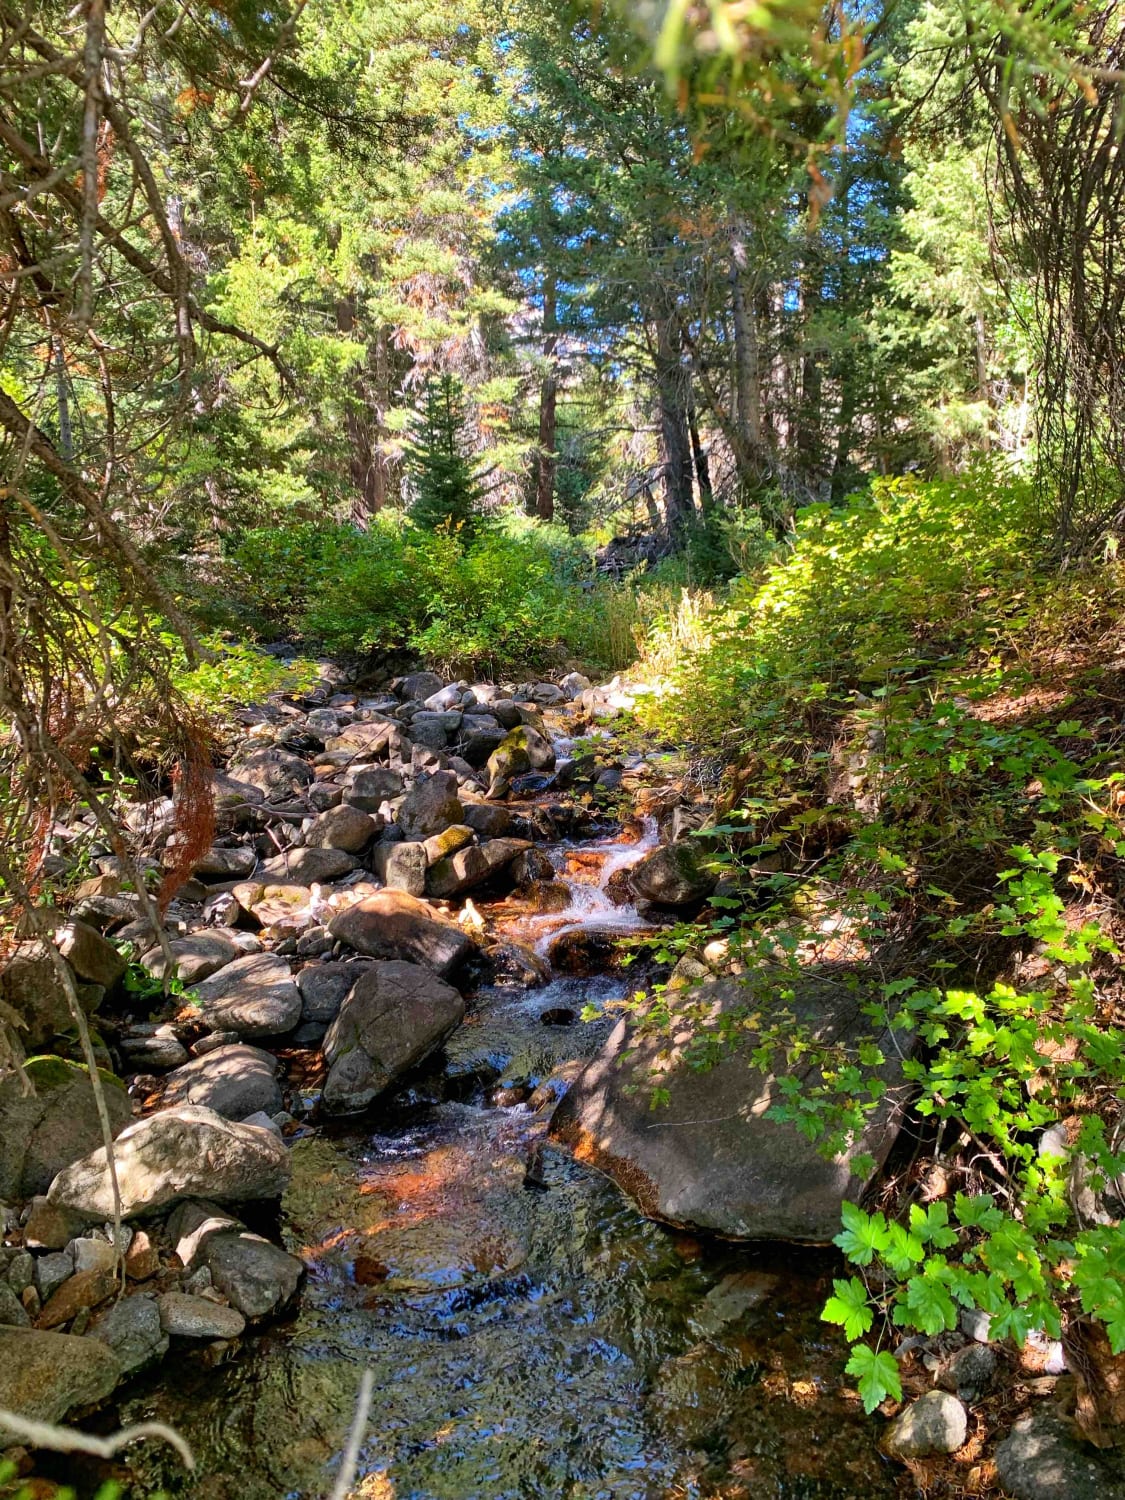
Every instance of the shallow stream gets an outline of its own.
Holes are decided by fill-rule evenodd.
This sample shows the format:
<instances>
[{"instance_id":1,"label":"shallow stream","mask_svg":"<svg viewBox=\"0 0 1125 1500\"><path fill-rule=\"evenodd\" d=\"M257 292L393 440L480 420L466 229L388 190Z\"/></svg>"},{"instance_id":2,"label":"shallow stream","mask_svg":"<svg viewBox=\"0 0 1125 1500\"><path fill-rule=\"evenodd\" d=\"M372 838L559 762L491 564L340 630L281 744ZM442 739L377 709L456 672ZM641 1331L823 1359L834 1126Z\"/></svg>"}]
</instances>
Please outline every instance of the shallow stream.
<instances>
[{"instance_id":1,"label":"shallow stream","mask_svg":"<svg viewBox=\"0 0 1125 1500\"><path fill-rule=\"evenodd\" d=\"M825 1254L705 1244L644 1220L612 1183L546 1141L550 1107L534 1110L525 1099L535 1087L597 1049L613 1023L611 1004L630 988L628 970L589 978L555 977L535 988L501 984L478 992L443 1058L381 1117L294 1145L294 1183L283 1208L283 1234L310 1268L298 1310L215 1367L188 1357L125 1393L114 1416L129 1422L157 1416L183 1431L198 1455L199 1471L189 1482L157 1445L145 1445L130 1476L132 1493L172 1492L208 1500L302 1500L331 1490L364 1367L374 1371L375 1392L352 1495L373 1500L652 1500L699 1496L842 1500L895 1494L891 1472L875 1451L875 1430L845 1386L842 1345L817 1317L834 1263ZM567 908L546 913L512 900L479 907L493 931L542 955L558 932L577 927L641 928L636 909L613 905L605 885L656 836L650 826L636 833L547 851L572 890ZM600 1016L580 1019L589 1003Z\"/></svg>"}]
</instances>

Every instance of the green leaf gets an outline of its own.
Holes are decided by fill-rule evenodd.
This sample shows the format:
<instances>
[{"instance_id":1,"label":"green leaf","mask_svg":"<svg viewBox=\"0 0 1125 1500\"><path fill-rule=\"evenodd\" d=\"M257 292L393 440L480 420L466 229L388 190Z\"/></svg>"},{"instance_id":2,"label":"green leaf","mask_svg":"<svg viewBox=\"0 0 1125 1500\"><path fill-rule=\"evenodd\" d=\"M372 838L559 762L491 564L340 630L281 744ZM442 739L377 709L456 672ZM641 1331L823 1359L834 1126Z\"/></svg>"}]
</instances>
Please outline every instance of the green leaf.
<instances>
[{"instance_id":1,"label":"green leaf","mask_svg":"<svg viewBox=\"0 0 1125 1500\"><path fill-rule=\"evenodd\" d=\"M847 1339L853 1342L871 1329L874 1317L869 1301L867 1289L859 1278L853 1277L848 1280L833 1279L835 1295L828 1299L821 1314L822 1320L843 1326Z\"/></svg>"},{"instance_id":2,"label":"green leaf","mask_svg":"<svg viewBox=\"0 0 1125 1500\"><path fill-rule=\"evenodd\" d=\"M842 1206L842 1218L845 1228L834 1240L849 1259L860 1265L870 1264L876 1254L882 1254L891 1243L887 1222L881 1213L870 1216L856 1205L845 1202Z\"/></svg>"},{"instance_id":3,"label":"green leaf","mask_svg":"<svg viewBox=\"0 0 1125 1500\"><path fill-rule=\"evenodd\" d=\"M869 1415L888 1397L897 1401L902 1399L902 1389L897 1362L892 1354L886 1351L876 1352L867 1345L858 1345L854 1350L845 1368L847 1373L857 1377L857 1386L863 1402L865 1413Z\"/></svg>"}]
</instances>

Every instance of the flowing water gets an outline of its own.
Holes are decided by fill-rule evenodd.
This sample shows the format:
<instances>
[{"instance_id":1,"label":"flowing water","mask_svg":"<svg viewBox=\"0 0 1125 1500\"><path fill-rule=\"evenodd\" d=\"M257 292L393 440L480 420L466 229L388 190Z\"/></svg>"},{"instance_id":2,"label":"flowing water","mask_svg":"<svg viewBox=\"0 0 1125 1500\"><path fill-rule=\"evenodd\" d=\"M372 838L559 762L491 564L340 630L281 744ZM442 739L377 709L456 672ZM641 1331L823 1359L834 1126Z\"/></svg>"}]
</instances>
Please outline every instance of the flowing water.
<instances>
[{"instance_id":1,"label":"flowing water","mask_svg":"<svg viewBox=\"0 0 1125 1500\"><path fill-rule=\"evenodd\" d=\"M627 973L553 978L537 988L497 985L479 992L445 1056L373 1122L294 1145L294 1181L283 1208L283 1235L310 1267L299 1308L289 1321L251 1339L224 1365L189 1356L125 1395L114 1416L129 1422L155 1416L176 1425L196 1448L200 1472L189 1482L155 1445L145 1445L128 1476L134 1494L165 1490L206 1500L271 1500L327 1494L338 1465L363 1368L374 1371L375 1391L352 1494L372 1500L651 1500L698 1496L841 1500L894 1495L893 1479L875 1451L875 1433L844 1386L842 1346L817 1318L833 1265L824 1255L703 1244L645 1221L611 1183L546 1142L550 1108L530 1092L597 1050L613 1023L612 1004L629 990ZM636 909L615 905L605 889L614 873L656 839L647 826L599 842L556 846L551 858L572 891L566 909L546 913L510 900L483 910L494 931L542 955L558 933L579 928L641 929Z\"/></svg>"}]
</instances>

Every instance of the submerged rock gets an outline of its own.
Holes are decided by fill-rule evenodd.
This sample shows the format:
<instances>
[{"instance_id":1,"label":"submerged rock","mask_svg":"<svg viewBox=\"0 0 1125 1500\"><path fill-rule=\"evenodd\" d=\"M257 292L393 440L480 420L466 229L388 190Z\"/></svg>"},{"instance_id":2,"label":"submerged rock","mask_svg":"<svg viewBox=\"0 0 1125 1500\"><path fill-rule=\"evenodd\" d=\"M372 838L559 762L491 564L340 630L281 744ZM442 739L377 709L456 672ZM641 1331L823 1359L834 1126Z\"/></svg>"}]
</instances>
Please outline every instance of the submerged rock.
<instances>
[{"instance_id":1,"label":"submerged rock","mask_svg":"<svg viewBox=\"0 0 1125 1500\"><path fill-rule=\"evenodd\" d=\"M776 1095L776 1078L750 1069L747 1057L757 1036L744 1030L736 1047L704 1072L682 1064L671 1068L662 1060L667 1038L637 1038L622 1020L599 1055L585 1067L555 1112L551 1133L571 1145L578 1156L605 1171L652 1217L680 1226L746 1239L776 1238L819 1244L829 1242L838 1230L842 1201L858 1201L874 1174L856 1175L850 1163L863 1152L882 1164L900 1126L901 1067L888 1062L879 1071L889 1091L846 1156L826 1161L793 1126L764 1118ZM793 1007L824 1043L853 1044L872 1035L872 1024L861 1014L859 998L812 987ZM690 993L693 1013L708 1018L702 1032L755 1006L750 991L733 981L715 981ZM655 1112L650 1107L650 1092L656 1083L668 1093L667 1103Z\"/></svg>"},{"instance_id":2,"label":"submerged rock","mask_svg":"<svg viewBox=\"0 0 1125 1500\"><path fill-rule=\"evenodd\" d=\"M429 970L413 963L387 962L372 965L354 986L325 1038L323 1050L330 1069L324 1088L323 1105L331 1113L352 1113L363 1109L403 1074L436 1049L464 1018L465 1004L459 993Z\"/></svg>"},{"instance_id":3,"label":"submerged rock","mask_svg":"<svg viewBox=\"0 0 1125 1500\"><path fill-rule=\"evenodd\" d=\"M228 1201L278 1197L284 1190L290 1170L287 1148L268 1131L230 1122L208 1108L190 1105L165 1111L133 1123L115 1141L115 1159L124 1219L154 1212L185 1197L202 1197ZM113 1218L114 1202L104 1147L67 1167L54 1180L47 1195L51 1204L102 1222Z\"/></svg>"}]
</instances>

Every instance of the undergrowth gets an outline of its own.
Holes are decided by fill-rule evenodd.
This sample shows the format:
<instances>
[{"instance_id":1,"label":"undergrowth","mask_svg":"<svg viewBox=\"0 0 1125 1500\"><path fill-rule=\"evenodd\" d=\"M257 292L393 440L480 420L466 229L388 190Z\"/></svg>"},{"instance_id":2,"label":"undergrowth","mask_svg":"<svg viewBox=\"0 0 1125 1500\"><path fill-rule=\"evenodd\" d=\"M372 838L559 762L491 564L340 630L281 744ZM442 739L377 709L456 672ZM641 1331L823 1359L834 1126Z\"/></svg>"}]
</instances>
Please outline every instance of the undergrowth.
<instances>
[{"instance_id":1,"label":"undergrowth","mask_svg":"<svg viewBox=\"0 0 1125 1500\"><path fill-rule=\"evenodd\" d=\"M705 1069L752 1029L752 1064L778 1073L781 1098L774 1110L831 1156L850 1145L893 1086L911 1110L918 1149L874 1212L850 1203L838 1242L852 1266L823 1311L855 1345L849 1365L868 1409L902 1393L891 1330L932 1335L955 1326L964 1308L988 1314L995 1337L1061 1336L1084 1318L1103 1325L1113 1354L1125 1353L1125 1239L1119 1228L1125 1172L1118 891L1125 868L1118 634L1125 602L1125 575L1114 561L1060 577L1034 549L1030 494L1000 471L985 468L952 482L881 482L840 511L818 506L800 514L792 549L691 620L692 644L672 658L660 634L649 645L667 691L640 701L650 727L734 761L717 825L706 831L731 879L702 919L661 933L663 957L720 952L712 965L743 977L746 1008L716 1031L709 1007L673 987L637 1001L640 1026L669 1035L695 1025L687 1061ZM871 1038L847 1049L824 1046L796 999L825 974L854 991L871 1021ZM856 1158L861 1180L875 1163Z\"/></svg>"}]
</instances>

